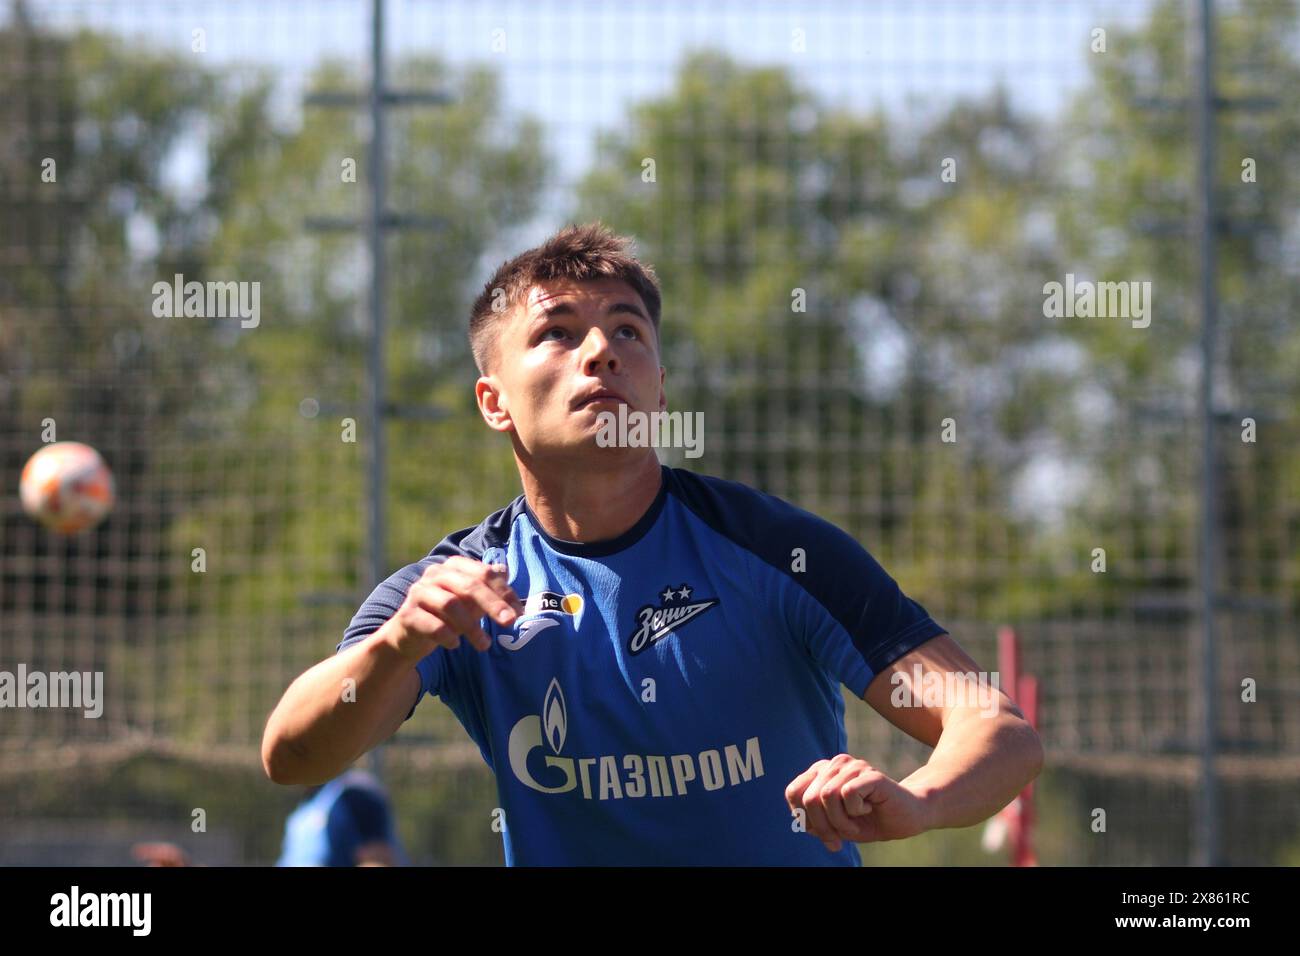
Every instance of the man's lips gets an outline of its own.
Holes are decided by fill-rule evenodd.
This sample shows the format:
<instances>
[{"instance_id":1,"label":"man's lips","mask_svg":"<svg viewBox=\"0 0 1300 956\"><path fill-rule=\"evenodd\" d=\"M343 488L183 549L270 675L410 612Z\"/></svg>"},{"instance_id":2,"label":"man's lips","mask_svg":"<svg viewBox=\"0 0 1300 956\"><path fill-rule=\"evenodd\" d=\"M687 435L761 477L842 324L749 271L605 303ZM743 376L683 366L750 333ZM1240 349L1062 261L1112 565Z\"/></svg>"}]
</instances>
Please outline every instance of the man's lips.
<instances>
[{"instance_id":1,"label":"man's lips","mask_svg":"<svg viewBox=\"0 0 1300 956\"><path fill-rule=\"evenodd\" d=\"M602 390L594 394L580 400L574 405L575 409L581 409L587 405L599 402L627 403L626 399L617 393L607 390Z\"/></svg>"}]
</instances>

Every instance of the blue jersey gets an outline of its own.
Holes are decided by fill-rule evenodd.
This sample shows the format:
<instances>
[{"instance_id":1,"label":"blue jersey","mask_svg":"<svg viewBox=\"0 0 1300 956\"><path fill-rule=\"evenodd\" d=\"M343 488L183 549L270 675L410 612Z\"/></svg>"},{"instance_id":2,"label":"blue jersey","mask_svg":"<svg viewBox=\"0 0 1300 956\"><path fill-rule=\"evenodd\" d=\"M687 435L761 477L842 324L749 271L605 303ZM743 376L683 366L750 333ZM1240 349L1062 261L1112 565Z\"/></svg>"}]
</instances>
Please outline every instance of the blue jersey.
<instances>
[{"instance_id":1,"label":"blue jersey","mask_svg":"<svg viewBox=\"0 0 1300 956\"><path fill-rule=\"evenodd\" d=\"M398 861L403 862L404 858L395 835L387 797L378 781L364 770L350 770L319 787L297 806L286 822L282 854L276 866L356 866L358 849L367 843L384 842L391 846Z\"/></svg>"},{"instance_id":2,"label":"blue jersey","mask_svg":"<svg viewBox=\"0 0 1300 956\"><path fill-rule=\"evenodd\" d=\"M784 797L785 786L816 762L847 750L841 682L860 698L877 672L943 630L851 536L822 518L743 484L662 466L662 488L642 519L618 538L596 543L568 542L546 534L522 495L478 525L449 535L425 558L398 571L373 591L345 631L339 650L363 640L396 613L410 587L430 564L458 555L507 566L509 582L527 609L510 628L482 617L493 646L482 653L464 639L456 650L438 648L418 663L423 692L441 697L476 743L497 781L507 865L860 865L857 847L848 840L836 854L800 828Z\"/></svg>"}]
</instances>

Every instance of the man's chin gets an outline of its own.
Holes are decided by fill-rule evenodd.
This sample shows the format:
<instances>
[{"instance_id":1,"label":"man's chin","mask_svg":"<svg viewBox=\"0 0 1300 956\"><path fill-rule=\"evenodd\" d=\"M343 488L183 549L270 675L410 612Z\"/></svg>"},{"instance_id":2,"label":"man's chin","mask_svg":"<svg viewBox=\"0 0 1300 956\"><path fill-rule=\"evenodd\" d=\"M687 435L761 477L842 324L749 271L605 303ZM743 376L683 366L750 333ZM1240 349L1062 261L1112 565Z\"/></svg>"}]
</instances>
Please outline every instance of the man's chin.
<instances>
[{"instance_id":1,"label":"man's chin","mask_svg":"<svg viewBox=\"0 0 1300 956\"><path fill-rule=\"evenodd\" d=\"M635 461L644 456L646 449L642 447L611 445L601 445L598 440L598 428L594 424L590 429L572 434L567 441L551 442L534 448L533 458L540 461L562 461L579 464L585 467L601 468L620 465Z\"/></svg>"}]
</instances>

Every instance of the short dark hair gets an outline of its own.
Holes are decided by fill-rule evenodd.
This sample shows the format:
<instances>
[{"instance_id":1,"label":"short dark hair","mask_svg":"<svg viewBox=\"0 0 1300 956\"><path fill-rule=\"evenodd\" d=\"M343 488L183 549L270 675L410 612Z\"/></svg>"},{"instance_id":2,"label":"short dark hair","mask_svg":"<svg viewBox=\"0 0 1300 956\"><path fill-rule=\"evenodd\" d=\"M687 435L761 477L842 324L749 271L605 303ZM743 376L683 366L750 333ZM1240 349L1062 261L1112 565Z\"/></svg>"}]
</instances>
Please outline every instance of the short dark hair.
<instances>
[{"instance_id":1,"label":"short dark hair","mask_svg":"<svg viewBox=\"0 0 1300 956\"><path fill-rule=\"evenodd\" d=\"M481 374L487 374L488 361L494 349L501 318L525 302L530 289L549 280L566 279L579 281L614 278L624 281L638 293L649 312L649 317L658 335L660 322L661 294L658 279L651 267L640 263L629 250L634 244L632 238L616 235L600 221L580 225L570 224L541 244L502 264L488 281L474 303L470 314L469 337L472 354Z\"/></svg>"}]
</instances>

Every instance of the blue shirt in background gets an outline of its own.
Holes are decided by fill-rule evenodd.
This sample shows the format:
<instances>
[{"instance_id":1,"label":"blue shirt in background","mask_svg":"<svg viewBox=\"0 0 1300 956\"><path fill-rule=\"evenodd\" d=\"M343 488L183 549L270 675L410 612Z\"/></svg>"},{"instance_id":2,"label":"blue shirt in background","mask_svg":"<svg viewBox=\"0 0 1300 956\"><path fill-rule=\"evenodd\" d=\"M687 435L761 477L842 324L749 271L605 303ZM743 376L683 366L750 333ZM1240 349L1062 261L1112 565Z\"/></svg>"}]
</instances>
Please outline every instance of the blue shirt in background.
<instances>
[{"instance_id":1,"label":"blue shirt in background","mask_svg":"<svg viewBox=\"0 0 1300 956\"><path fill-rule=\"evenodd\" d=\"M388 800L381 784L369 773L355 768L312 790L295 809L286 822L282 854L276 866L321 866L344 867L357 865L356 850L368 843L380 841L390 844L399 862L405 862L394 828Z\"/></svg>"}]
</instances>

